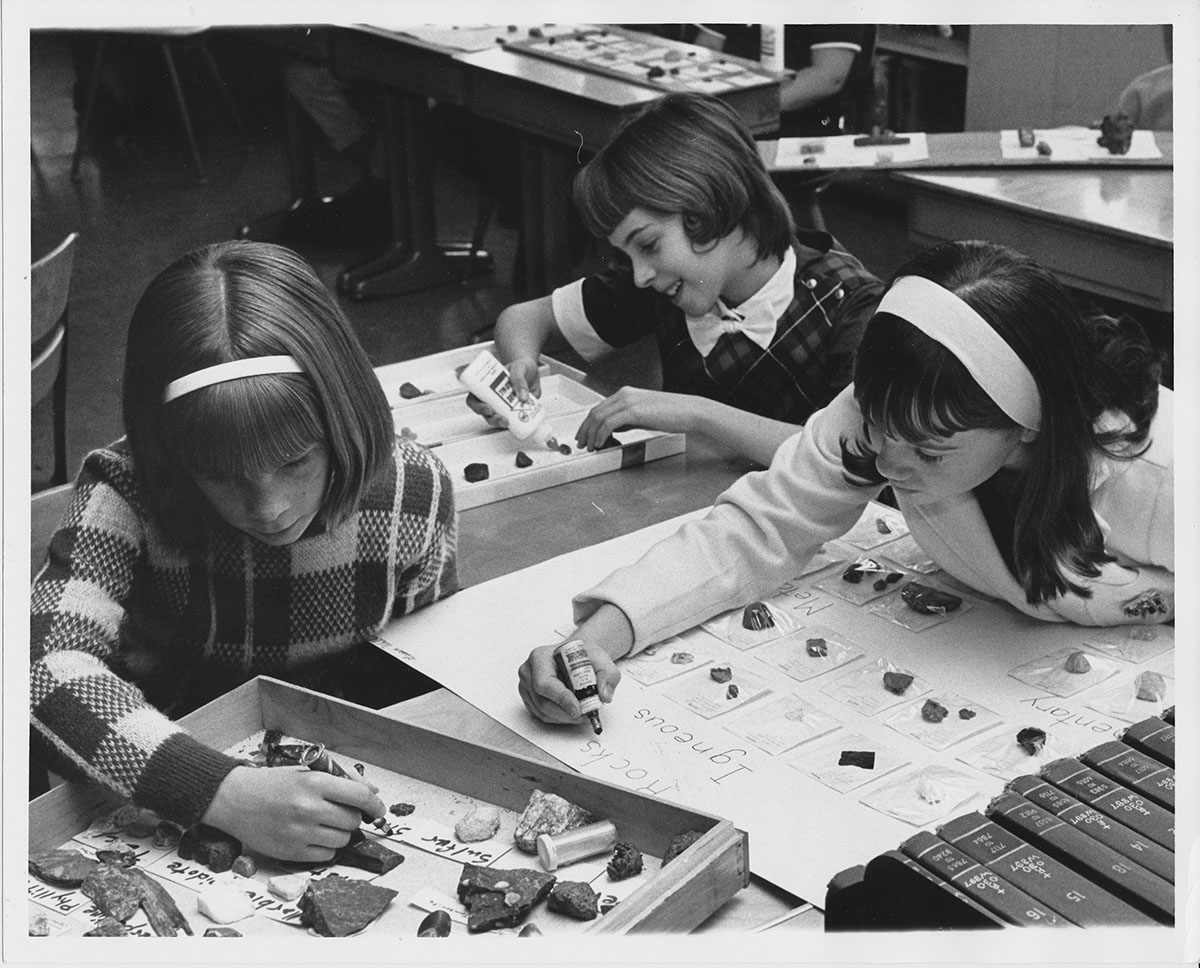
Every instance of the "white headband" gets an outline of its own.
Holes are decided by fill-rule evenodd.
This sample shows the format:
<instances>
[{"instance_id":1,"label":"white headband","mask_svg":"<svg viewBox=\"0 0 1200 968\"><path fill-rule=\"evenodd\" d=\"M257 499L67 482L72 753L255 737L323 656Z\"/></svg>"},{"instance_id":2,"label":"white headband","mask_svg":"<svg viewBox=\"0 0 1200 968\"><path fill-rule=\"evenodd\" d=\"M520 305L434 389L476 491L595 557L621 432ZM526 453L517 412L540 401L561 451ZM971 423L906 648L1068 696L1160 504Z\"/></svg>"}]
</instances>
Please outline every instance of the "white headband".
<instances>
[{"instance_id":1,"label":"white headband","mask_svg":"<svg viewBox=\"0 0 1200 968\"><path fill-rule=\"evenodd\" d=\"M304 372L297 360L288 354L236 360L219 364L196 371L169 383L163 392L163 404L206 386L246 377L260 375Z\"/></svg>"},{"instance_id":2,"label":"white headband","mask_svg":"<svg viewBox=\"0 0 1200 968\"><path fill-rule=\"evenodd\" d=\"M968 304L941 285L919 276L905 276L896 280L881 300L876 312L886 312L904 319L944 346L962 363L979 385L1003 411L1022 427L1033 430L1040 429L1041 413L1040 393L1030 371L1009 344Z\"/></svg>"}]
</instances>

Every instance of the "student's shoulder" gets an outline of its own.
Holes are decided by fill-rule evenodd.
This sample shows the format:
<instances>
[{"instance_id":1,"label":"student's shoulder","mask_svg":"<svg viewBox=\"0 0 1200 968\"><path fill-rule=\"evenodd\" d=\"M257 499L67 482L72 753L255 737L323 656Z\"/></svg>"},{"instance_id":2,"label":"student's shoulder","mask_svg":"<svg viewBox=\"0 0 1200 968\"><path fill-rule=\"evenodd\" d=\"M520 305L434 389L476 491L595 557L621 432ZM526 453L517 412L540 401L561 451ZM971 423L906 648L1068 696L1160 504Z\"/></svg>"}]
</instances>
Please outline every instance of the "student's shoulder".
<instances>
[{"instance_id":1,"label":"student's shoulder","mask_svg":"<svg viewBox=\"0 0 1200 968\"><path fill-rule=\"evenodd\" d=\"M106 446L94 449L85 456L75 481L76 491L83 492L107 487L129 500L141 503L135 462L127 440L123 437Z\"/></svg>"},{"instance_id":2,"label":"student's shoulder","mask_svg":"<svg viewBox=\"0 0 1200 968\"><path fill-rule=\"evenodd\" d=\"M797 229L793 245L797 255L797 278L807 275L818 274L830 277L841 283L857 286L864 286L882 291L883 283L855 256L833 236L826 232L801 229Z\"/></svg>"},{"instance_id":3,"label":"student's shoulder","mask_svg":"<svg viewBox=\"0 0 1200 968\"><path fill-rule=\"evenodd\" d=\"M393 442L392 459L381 474L374 480L364 496L362 506L364 510L389 511L395 509L425 513L451 498L452 486L447 468L433 451L416 443L398 439Z\"/></svg>"}]
</instances>

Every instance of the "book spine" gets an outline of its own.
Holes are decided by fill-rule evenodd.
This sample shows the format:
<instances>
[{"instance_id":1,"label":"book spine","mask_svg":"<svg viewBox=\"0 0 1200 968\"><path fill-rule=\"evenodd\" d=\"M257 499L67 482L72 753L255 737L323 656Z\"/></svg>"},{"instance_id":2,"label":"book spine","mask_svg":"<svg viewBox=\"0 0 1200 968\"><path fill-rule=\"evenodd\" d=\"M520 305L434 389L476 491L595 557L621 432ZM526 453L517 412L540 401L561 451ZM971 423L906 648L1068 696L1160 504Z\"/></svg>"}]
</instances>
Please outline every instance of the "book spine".
<instances>
[{"instance_id":1,"label":"book spine","mask_svg":"<svg viewBox=\"0 0 1200 968\"><path fill-rule=\"evenodd\" d=\"M928 831L920 831L900 844L900 851L977 901L1009 924L1024 926L1068 926L1070 922L992 871L968 857L959 850Z\"/></svg>"},{"instance_id":2,"label":"book spine","mask_svg":"<svg viewBox=\"0 0 1200 968\"><path fill-rule=\"evenodd\" d=\"M865 878L880 899L895 927L913 929L1003 928L1007 923L974 899L898 850L892 850L879 855L867 864Z\"/></svg>"},{"instance_id":3,"label":"book spine","mask_svg":"<svg viewBox=\"0 0 1200 968\"><path fill-rule=\"evenodd\" d=\"M1083 762L1127 787L1143 794L1173 812L1175 808L1175 777L1174 770L1122 742L1113 740L1082 753L1079 758Z\"/></svg>"},{"instance_id":4,"label":"book spine","mask_svg":"<svg viewBox=\"0 0 1200 968\"><path fill-rule=\"evenodd\" d=\"M1175 767L1175 727L1157 717L1152 717L1128 727L1119 734L1118 738L1130 746L1152 757L1172 769Z\"/></svg>"},{"instance_id":5,"label":"book spine","mask_svg":"<svg viewBox=\"0 0 1200 968\"><path fill-rule=\"evenodd\" d=\"M1075 868L1110 894L1111 900L1100 898L1095 903L1096 915L1105 917L1108 924L1137 924L1152 921L1173 923L1173 889L1159 878L1106 846L1082 833L1016 793L1004 793L993 800L986 810L987 816L1021 836L1043 847L1063 862Z\"/></svg>"},{"instance_id":6,"label":"book spine","mask_svg":"<svg viewBox=\"0 0 1200 968\"><path fill-rule=\"evenodd\" d=\"M1053 761L1042 768L1040 776L1058 788L1130 827L1169 850L1174 852L1174 814L1141 794L1131 790L1069 757Z\"/></svg>"},{"instance_id":7,"label":"book spine","mask_svg":"<svg viewBox=\"0 0 1200 968\"><path fill-rule=\"evenodd\" d=\"M1136 920L1134 912L1107 890L1051 857L1046 852L973 810L942 825L937 832L946 841L1079 926L1092 927L1131 923Z\"/></svg>"},{"instance_id":8,"label":"book spine","mask_svg":"<svg viewBox=\"0 0 1200 968\"><path fill-rule=\"evenodd\" d=\"M1169 883L1174 883L1174 854L1130 827L1111 818L1040 779L1032 776L1021 776L1010 782L1007 789L1017 793L1155 874Z\"/></svg>"}]
</instances>

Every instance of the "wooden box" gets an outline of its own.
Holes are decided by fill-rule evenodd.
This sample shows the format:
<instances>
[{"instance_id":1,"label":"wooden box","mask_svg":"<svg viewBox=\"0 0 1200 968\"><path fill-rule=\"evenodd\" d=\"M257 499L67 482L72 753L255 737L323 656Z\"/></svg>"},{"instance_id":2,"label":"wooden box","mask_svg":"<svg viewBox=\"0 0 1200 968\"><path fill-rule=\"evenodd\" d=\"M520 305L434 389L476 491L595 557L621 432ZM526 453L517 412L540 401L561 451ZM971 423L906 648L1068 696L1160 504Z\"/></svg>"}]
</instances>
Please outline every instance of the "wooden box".
<instances>
[{"instance_id":1,"label":"wooden box","mask_svg":"<svg viewBox=\"0 0 1200 968\"><path fill-rule=\"evenodd\" d=\"M343 765L361 761L368 764L366 778L380 780L390 772L424 803L440 797L442 807L462 813L476 803L495 804L506 818L497 837L510 836L514 821L535 789L557 794L616 825L618 838L637 847L646 857L648 874L609 911L591 922L578 922L547 912L543 901L530 916L548 935L572 933L685 932L695 928L749 883L748 838L730 822L575 773L391 719L383 714L267 677L256 678L180 720L197 739L219 749L231 749L265 728L281 729L287 735L323 743ZM427 887L453 898L463 860L400 847L406 862L376 881L400 891L381 918L365 930L367 935L411 938L426 912L409 902ZM58 786L30 803L30 852L64 845L123 801L100 787L70 783ZM305 929L257 915L234 926L245 935L302 936ZM195 894L172 882L166 884L199 937L211 923L196 911ZM703 836L665 868L657 865L673 836L689 830L703 831ZM538 858L514 848L491 866L543 870ZM565 880L578 880L569 865L553 873ZM456 924L454 934L466 937L466 927ZM592 862L604 864L603 854Z\"/></svg>"},{"instance_id":2,"label":"wooden box","mask_svg":"<svg viewBox=\"0 0 1200 968\"><path fill-rule=\"evenodd\" d=\"M542 400L560 443L570 446L569 455L538 447L533 441L521 441L505 430L491 428L465 405L467 391L457 380L456 371L485 350L493 350L494 344L483 343L380 367L376 371L391 406L396 431L432 448L447 467L454 485L457 508L464 510L560 484L684 452L686 435L636 429L616 434L617 445L590 453L575 447L575 432L589 411L605 397L584 384L584 373L544 355L541 359ZM465 480L465 467L472 463L486 463L489 473L488 479L473 483ZM533 461L530 467L517 468L515 460L521 450ZM406 383L423 395L405 399L399 390Z\"/></svg>"}]
</instances>

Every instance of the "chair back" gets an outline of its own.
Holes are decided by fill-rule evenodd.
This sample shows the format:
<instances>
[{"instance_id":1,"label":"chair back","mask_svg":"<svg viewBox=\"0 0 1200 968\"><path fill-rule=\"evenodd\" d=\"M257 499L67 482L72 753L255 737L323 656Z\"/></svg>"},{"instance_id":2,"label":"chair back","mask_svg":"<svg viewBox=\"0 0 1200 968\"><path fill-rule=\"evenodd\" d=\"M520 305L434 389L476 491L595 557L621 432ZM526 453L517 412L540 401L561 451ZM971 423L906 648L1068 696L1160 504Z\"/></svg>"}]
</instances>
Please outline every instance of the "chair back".
<instances>
[{"instance_id":1,"label":"chair back","mask_svg":"<svg viewBox=\"0 0 1200 968\"><path fill-rule=\"evenodd\" d=\"M30 537L31 579L44 564L51 539L62 519L74 490L74 483L69 483L41 490L31 496Z\"/></svg>"},{"instance_id":2,"label":"chair back","mask_svg":"<svg viewBox=\"0 0 1200 968\"><path fill-rule=\"evenodd\" d=\"M31 362L32 404L45 398L53 387L63 366L70 284L73 269L74 249L77 233L71 233L52 251L31 266L31 327L32 347Z\"/></svg>"},{"instance_id":3,"label":"chair back","mask_svg":"<svg viewBox=\"0 0 1200 968\"><path fill-rule=\"evenodd\" d=\"M52 251L31 266L31 404L35 406L48 396L52 404L54 461L49 485L64 484L67 479L66 434L66 374L69 295L77 233L71 233Z\"/></svg>"}]
</instances>

